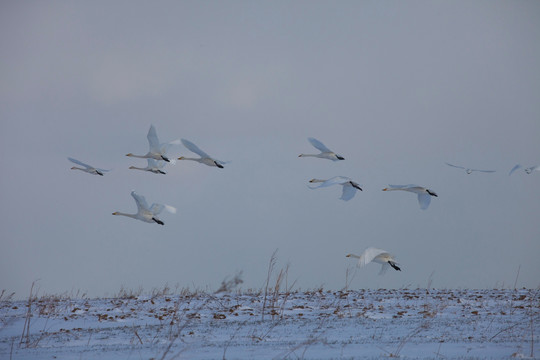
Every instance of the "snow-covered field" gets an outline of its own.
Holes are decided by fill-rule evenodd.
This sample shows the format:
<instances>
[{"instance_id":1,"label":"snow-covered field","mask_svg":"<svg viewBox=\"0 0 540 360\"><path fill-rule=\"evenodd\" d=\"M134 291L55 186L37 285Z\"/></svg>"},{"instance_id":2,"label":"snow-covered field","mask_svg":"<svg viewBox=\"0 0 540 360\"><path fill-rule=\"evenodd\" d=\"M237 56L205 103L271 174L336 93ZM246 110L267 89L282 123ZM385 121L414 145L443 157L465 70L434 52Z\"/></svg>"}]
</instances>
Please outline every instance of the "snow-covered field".
<instances>
[{"instance_id":1,"label":"snow-covered field","mask_svg":"<svg viewBox=\"0 0 540 360\"><path fill-rule=\"evenodd\" d=\"M0 359L250 359L356 359L390 357L406 359L477 359L531 358L540 356L539 321L540 305L537 290L472 290L402 289L398 290L315 291L268 294L240 293L225 294L187 293L172 295L142 295L100 299L77 299L49 296L23 301L0 300Z\"/></svg>"}]
</instances>

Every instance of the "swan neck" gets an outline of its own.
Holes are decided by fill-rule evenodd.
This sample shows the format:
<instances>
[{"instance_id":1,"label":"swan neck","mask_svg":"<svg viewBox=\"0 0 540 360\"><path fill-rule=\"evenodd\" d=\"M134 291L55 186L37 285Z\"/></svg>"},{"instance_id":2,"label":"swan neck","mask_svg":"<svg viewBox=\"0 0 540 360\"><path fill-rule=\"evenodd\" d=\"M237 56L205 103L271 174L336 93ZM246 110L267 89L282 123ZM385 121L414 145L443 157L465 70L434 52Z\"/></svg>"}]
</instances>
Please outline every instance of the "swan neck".
<instances>
[{"instance_id":1,"label":"swan neck","mask_svg":"<svg viewBox=\"0 0 540 360\"><path fill-rule=\"evenodd\" d=\"M136 215L138 214L130 214L119 212L115 212L114 215L126 216L127 217L136 218Z\"/></svg>"}]
</instances>

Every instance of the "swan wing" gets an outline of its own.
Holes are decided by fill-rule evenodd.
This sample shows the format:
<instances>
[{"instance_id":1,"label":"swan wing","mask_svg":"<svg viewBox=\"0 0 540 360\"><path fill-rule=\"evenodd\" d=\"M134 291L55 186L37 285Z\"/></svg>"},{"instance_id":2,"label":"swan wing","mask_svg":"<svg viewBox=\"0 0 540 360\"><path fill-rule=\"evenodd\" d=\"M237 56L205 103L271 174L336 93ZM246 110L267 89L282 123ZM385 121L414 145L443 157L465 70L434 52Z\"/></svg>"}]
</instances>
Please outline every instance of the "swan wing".
<instances>
[{"instance_id":1,"label":"swan wing","mask_svg":"<svg viewBox=\"0 0 540 360\"><path fill-rule=\"evenodd\" d=\"M155 127L151 125L147 135L147 137L149 144L150 152L160 152L160 146Z\"/></svg>"},{"instance_id":2,"label":"swan wing","mask_svg":"<svg viewBox=\"0 0 540 360\"><path fill-rule=\"evenodd\" d=\"M374 258L386 252L385 250L369 247L361 254L359 259L358 262L358 267L362 267L366 265L371 262Z\"/></svg>"},{"instance_id":3,"label":"swan wing","mask_svg":"<svg viewBox=\"0 0 540 360\"><path fill-rule=\"evenodd\" d=\"M314 138L311 137L307 139L312 145L313 146L322 152L332 152L331 150L326 147L323 143L318 140Z\"/></svg>"},{"instance_id":4,"label":"swan wing","mask_svg":"<svg viewBox=\"0 0 540 360\"><path fill-rule=\"evenodd\" d=\"M147 158L148 166L146 166L150 169L154 168L161 169L165 166L166 162L162 160L156 160L152 158Z\"/></svg>"},{"instance_id":5,"label":"swan wing","mask_svg":"<svg viewBox=\"0 0 540 360\"><path fill-rule=\"evenodd\" d=\"M344 184L343 183L343 188L342 195L340 199L347 201L351 199L355 196L357 189L350 184L348 183Z\"/></svg>"},{"instance_id":6,"label":"swan wing","mask_svg":"<svg viewBox=\"0 0 540 360\"><path fill-rule=\"evenodd\" d=\"M76 164L80 165L88 169L93 169L93 167L80 161L70 157L67 158L67 159L72 162Z\"/></svg>"},{"instance_id":7,"label":"swan wing","mask_svg":"<svg viewBox=\"0 0 540 360\"><path fill-rule=\"evenodd\" d=\"M520 164L515 165L511 170L510 169L509 175L513 175L511 174L517 170L522 167Z\"/></svg>"},{"instance_id":8,"label":"swan wing","mask_svg":"<svg viewBox=\"0 0 540 360\"><path fill-rule=\"evenodd\" d=\"M138 208L138 212L141 213L139 212L147 211L149 208L144 196L136 194L135 191L132 191L131 194L133 198L134 198Z\"/></svg>"},{"instance_id":9,"label":"swan wing","mask_svg":"<svg viewBox=\"0 0 540 360\"><path fill-rule=\"evenodd\" d=\"M407 188L411 186L412 185L388 185L389 188L398 190L402 190Z\"/></svg>"},{"instance_id":10,"label":"swan wing","mask_svg":"<svg viewBox=\"0 0 540 360\"><path fill-rule=\"evenodd\" d=\"M160 146L160 150L162 153L166 153L173 145L180 145L181 142L180 139L178 139L165 143L158 145Z\"/></svg>"},{"instance_id":11,"label":"swan wing","mask_svg":"<svg viewBox=\"0 0 540 360\"><path fill-rule=\"evenodd\" d=\"M418 201L421 209L424 210L428 208L430 204L431 199L431 195L430 195L427 193L418 193Z\"/></svg>"},{"instance_id":12,"label":"swan wing","mask_svg":"<svg viewBox=\"0 0 540 360\"><path fill-rule=\"evenodd\" d=\"M203 151L194 144L191 142L185 139L181 139L182 144L189 150L192 152L197 154L203 158L211 158L208 154Z\"/></svg>"},{"instance_id":13,"label":"swan wing","mask_svg":"<svg viewBox=\"0 0 540 360\"><path fill-rule=\"evenodd\" d=\"M341 176L338 176L331 178L319 184L317 187L326 187L336 185L341 185L347 182L351 181L351 179L347 177Z\"/></svg>"},{"instance_id":14,"label":"swan wing","mask_svg":"<svg viewBox=\"0 0 540 360\"><path fill-rule=\"evenodd\" d=\"M177 210L175 207L168 205L165 204L164 206L165 210L173 214L174 214L178 211Z\"/></svg>"},{"instance_id":15,"label":"swan wing","mask_svg":"<svg viewBox=\"0 0 540 360\"><path fill-rule=\"evenodd\" d=\"M150 168L158 167L158 161L152 158L147 158L147 167Z\"/></svg>"},{"instance_id":16,"label":"swan wing","mask_svg":"<svg viewBox=\"0 0 540 360\"><path fill-rule=\"evenodd\" d=\"M176 208L172 206L168 205L154 203L150 208L150 210L154 215L158 215L160 213L164 210L166 210L171 213L176 213Z\"/></svg>"},{"instance_id":17,"label":"swan wing","mask_svg":"<svg viewBox=\"0 0 540 360\"><path fill-rule=\"evenodd\" d=\"M465 167L454 165L447 162L444 163L447 164L449 166L461 169L465 169Z\"/></svg>"},{"instance_id":18,"label":"swan wing","mask_svg":"<svg viewBox=\"0 0 540 360\"><path fill-rule=\"evenodd\" d=\"M386 262L382 264L381 267L380 271L379 271L378 275L384 275L387 271L390 266L387 262Z\"/></svg>"},{"instance_id":19,"label":"swan wing","mask_svg":"<svg viewBox=\"0 0 540 360\"><path fill-rule=\"evenodd\" d=\"M474 169L470 169L473 171L488 173L492 173L497 171L494 170L484 170Z\"/></svg>"}]
</instances>

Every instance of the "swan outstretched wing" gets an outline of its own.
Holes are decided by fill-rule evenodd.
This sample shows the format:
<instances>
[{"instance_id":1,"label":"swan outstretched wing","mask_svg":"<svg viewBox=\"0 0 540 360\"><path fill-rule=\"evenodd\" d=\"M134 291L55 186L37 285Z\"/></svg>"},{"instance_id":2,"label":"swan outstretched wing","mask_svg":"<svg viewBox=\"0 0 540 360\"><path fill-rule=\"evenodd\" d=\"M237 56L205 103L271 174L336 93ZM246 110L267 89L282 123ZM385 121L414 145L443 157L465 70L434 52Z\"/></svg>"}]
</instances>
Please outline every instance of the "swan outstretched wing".
<instances>
[{"instance_id":1,"label":"swan outstretched wing","mask_svg":"<svg viewBox=\"0 0 540 360\"><path fill-rule=\"evenodd\" d=\"M389 184L388 187L388 188L395 189L402 189L412 186L410 185L393 185Z\"/></svg>"},{"instance_id":2,"label":"swan outstretched wing","mask_svg":"<svg viewBox=\"0 0 540 360\"><path fill-rule=\"evenodd\" d=\"M490 173L497 172L494 170L486 170L474 169L470 169L470 170L479 172Z\"/></svg>"},{"instance_id":3,"label":"swan outstretched wing","mask_svg":"<svg viewBox=\"0 0 540 360\"><path fill-rule=\"evenodd\" d=\"M371 262L374 258L382 254L386 253L388 253L384 250L371 247L365 250L360 256L360 257L358 261L358 267L362 267L366 265Z\"/></svg>"},{"instance_id":4,"label":"swan outstretched wing","mask_svg":"<svg viewBox=\"0 0 540 360\"><path fill-rule=\"evenodd\" d=\"M465 167L454 165L447 162L444 163L447 164L449 166L461 169L465 169Z\"/></svg>"},{"instance_id":5,"label":"swan outstretched wing","mask_svg":"<svg viewBox=\"0 0 540 360\"><path fill-rule=\"evenodd\" d=\"M166 211L171 212L169 213L175 214L177 211L178 210L174 207L169 205L164 205Z\"/></svg>"},{"instance_id":6,"label":"swan outstretched wing","mask_svg":"<svg viewBox=\"0 0 540 360\"><path fill-rule=\"evenodd\" d=\"M155 127L151 125L147 135L147 137L149 144L150 152L160 152L160 146Z\"/></svg>"},{"instance_id":7,"label":"swan outstretched wing","mask_svg":"<svg viewBox=\"0 0 540 360\"><path fill-rule=\"evenodd\" d=\"M347 201L351 199L355 196L357 189L350 184L344 184L343 186L342 195L340 199Z\"/></svg>"},{"instance_id":8,"label":"swan outstretched wing","mask_svg":"<svg viewBox=\"0 0 540 360\"><path fill-rule=\"evenodd\" d=\"M513 175L511 174L520 168L522 168L522 165L518 164L516 165L510 170L509 175Z\"/></svg>"},{"instance_id":9,"label":"swan outstretched wing","mask_svg":"<svg viewBox=\"0 0 540 360\"><path fill-rule=\"evenodd\" d=\"M164 143L159 145L159 150L160 148L161 153L166 153L172 145L180 145L181 142L180 139L177 139L166 143Z\"/></svg>"},{"instance_id":10,"label":"swan outstretched wing","mask_svg":"<svg viewBox=\"0 0 540 360\"><path fill-rule=\"evenodd\" d=\"M150 210L154 215L158 215L160 213L164 210L166 210L171 213L176 213L177 209L172 206L168 205L158 204L154 203L150 208Z\"/></svg>"},{"instance_id":11,"label":"swan outstretched wing","mask_svg":"<svg viewBox=\"0 0 540 360\"><path fill-rule=\"evenodd\" d=\"M70 157L67 158L67 159L72 162L76 164L80 165L88 169L93 169L94 167L84 163L80 161Z\"/></svg>"},{"instance_id":12,"label":"swan outstretched wing","mask_svg":"<svg viewBox=\"0 0 540 360\"><path fill-rule=\"evenodd\" d=\"M182 144L189 150L192 152L197 154L203 158L211 158L208 154L203 151L194 144L191 142L185 139L181 139Z\"/></svg>"},{"instance_id":13,"label":"swan outstretched wing","mask_svg":"<svg viewBox=\"0 0 540 360\"><path fill-rule=\"evenodd\" d=\"M431 195L427 193L418 193L418 201L421 209L424 210L428 208L430 204L431 200Z\"/></svg>"},{"instance_id":14,"label":"swan outstretched wing","mask_svg":"<svg viewBox=\"0 0 540 360\"><path fill-rule=\"evenodd\" d=\"M388 188L396 190L402 190L406 191L415 192L420 191L422 188L420 186L413 184L408 184L406 185L388 185Z\"/></svg>"},{"instance_id":15,"label":"swan outstretched wing","mask_svg":"<svg viewBox=\"0 0 540 360\"><path fill-rule=\"evenodd\" d=\"M314 187L312 188L326 187L336 185L341 185L351 180L350 178L342 176L336 176L325 181Z\"/></svg>"},{"instance_id":16,"label":"swan outstretched wing","mask_svg":"<svg viewBox=\"0 0 540 360\"><path fill-rule=\"evenodd\" d=\"M152 158L147 158L148 168L152 169L153 168L161 169L165 166L166 162L162 160L156 160Z\"/></svg>"},{"instance_id":17,"label":"swan outstretched wing","mask_svg":"<svg viewBox=\"0 0 540 360\"><path fill-rule=\"evenodd\" d=\"M134 198L137 205L138 209L139 212L146 211L149 209L148 205L144 197L144 196L136 194L135 191L132 191L131 194L133 198Z\"/></svg>"},{"instance_id":18,"label":"swan outstretched wing","mask_svg":"<svg viewBox=\"0 0 540 360\"><path fill-rule=\"evenodd\" d=\"M384 275L387 271L390 266L389 263L386 262L382 264L381 267L380 271L379 271L378 275Z\"/></svg>"},{"instance_id":19,"label":"swan outstretched wing","mask_svg":"<svg viewBox=\"0 0 540 360\"><path fill-rule=\"evenodd\" d=\"M311 137L309 137L308 140L312 145L313 146L322 152L332 152L331 150L326 147L323 143L316 139Z\"/></svg>"}]
</instances>

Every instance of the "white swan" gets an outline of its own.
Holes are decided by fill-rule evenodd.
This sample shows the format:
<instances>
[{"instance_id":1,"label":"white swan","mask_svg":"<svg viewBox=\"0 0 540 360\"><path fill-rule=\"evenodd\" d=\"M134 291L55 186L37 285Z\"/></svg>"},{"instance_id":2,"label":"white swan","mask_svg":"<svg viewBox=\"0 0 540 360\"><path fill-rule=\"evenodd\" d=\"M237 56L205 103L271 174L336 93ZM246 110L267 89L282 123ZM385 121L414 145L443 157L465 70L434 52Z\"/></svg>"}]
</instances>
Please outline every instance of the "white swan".
<instances>
[{"instance_id":1,"label":"white swan","mask_svg":"<svg viewBox=\"0 0 540 360\"><path fill-rule=\"evenodd\" d=\"M126 154L126 156L140 158L149 158L157 160L163 160L167 162L171 162L166 155L168 148L172 145L180 145L180 140L176 140L166 143L160 144L157 135L154 125L151 125L147 135L147 137L149 144L149 152L144 155L135 155L131 153Z\"/></svg>"},{"instance_id":2,"label":"white swan","mask_svg":"<svg viewBox=\"0 0 540 360\"><path fill-rule=\"evenodd\" d=\"M540 171L540 166L534 166L526 168L519 164L517 164L510 170L509 175L512 175L512 173L521 168L524 168L524 170L527 174L531 174L534 171Z\"/></svg>"},{"instance_id":3,"label":"white swan","mask_svg":"<svg viewBox=\"0 0 540 360\"><path fill-rule=\"evenodd\" d=\"M314 157L332 160L333 161L344 160L344 157L335 153L326 147L323 143L318 140L314 138L311 137L307 139L314 147L321 151L321 153L319 154L300 154L299 157Z\"/></svg>"},{"instance_id":4,"label":"white swan","mask_svg":"<svg viewBox=\"0 0 540 360\"><path fill-rule=\"evenodd\" d=\"M407 185L389 185L389 187L383 189L383 191L390 191L399 190L411 192L418 194L418 201L421 209L424 210L428 208L430 204L431 198L432 196L437 197L439 196L436 193L426 188L412 184Z\"/></svg>"},{"instance_id":5,"label":"white swan","mask_svg":"<svg viewBox=\"0 0 540 360\"><path fill-rule=\"evenodd\" d=\"M146 222L151 223L156 223L161 225L165 224L156 216L160 213L165 209L171 213L176 213L176 208L169 205L156 204L156 202L149 207L144 197L144 196L136 194L133 190L130 195L134 198L138 208L138 212L135 214L128 214L120 212L115 212L111 215L119 215L129 217Z\"/></svg>"},{"instance_id":6,"label":"white swan","mask_svg":"<svg viewBox=\"0 0 540 360\"><path fill-rule=\"evenodd\" d=\"M363 267L369 263L374 262L378 263L382 265L379 275L384 274L387 270L390 265L393 268L397 271L402 271L398 265L395 261L394 256L388 253L387 251L371 247L368 247L360 256L353 254L347 254L346 257L358 258L357 267Z\"/></svg>"},{"instance_id":7,"label":"white swan","mask_svg":"<svg viewBox=\"0 0 540 360\"><path fill-rule=\"evenodd\" d=\"M191 158L182 156L177 159L180 160L190 160L194 161L210 166L214 166L219 168L223 168L226 162L214 159L191 142L185 139L181 139L182 144L189 150L194 153L198 154L201 158Z\"/></svg>"},{"instance_id":8,"label":"white swan","mask_svg":"<svg viewBox=\"0 0 540 360\"><path fill-rule=\"evenodd\" d=\"M453 167L465 170L467 174L471 174L471 173L476 171L477 172L492 173L496 171L494 170L481 170L477 169L467 168L460 166L454 165L447 162L445 162L447 165Z\"/></svg>"},{"instance_id":9,"label":"white swan","mask_svg":"<svg viewBox=\"0 0 540 360\"><path fill-rule=\"evenodd\" d=\"M148 164L147 167L143 168L136 167L134 166L130 166L129 169L133 169L151 172L157 174L166 174L166 172L162 171L162 169L165 165L166 162L162 160L157 160L149 158L147 160Z\"/></svg>"},{"instance_id":10,"label":"white swan","mask_svg":"<svg viewBox=\"0 0 540 360\"><path fill-rule=\"evenodd\" d=\"M308 182L313 183L321 183L316 186L307 186L314 189L336 185L343 185L342 195L340 199L347 201L351 199L355 196L357 190L363 191L359 184L351 180L350 178L342 176L337 176L326 180L316 179L312 179Z\"/></svg>"},{"instance_id":11,"label":"white swan","mask_svg":"<svg viewBox=\"0 0 540 360\"><path fill-rule=\"evenodd\" d=\"M70 157L66 158L72 162L79 165L83 166L85 168L76 167L74 166L70 168L73 170L80 170L94 175L98 175L103 176L104 174L102 173L107 172L111 170L107 170L93 167L80 161Z\"/></svg>"}]
</instances>

